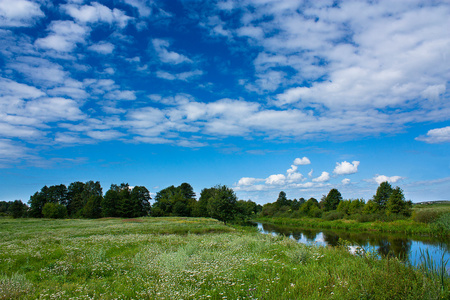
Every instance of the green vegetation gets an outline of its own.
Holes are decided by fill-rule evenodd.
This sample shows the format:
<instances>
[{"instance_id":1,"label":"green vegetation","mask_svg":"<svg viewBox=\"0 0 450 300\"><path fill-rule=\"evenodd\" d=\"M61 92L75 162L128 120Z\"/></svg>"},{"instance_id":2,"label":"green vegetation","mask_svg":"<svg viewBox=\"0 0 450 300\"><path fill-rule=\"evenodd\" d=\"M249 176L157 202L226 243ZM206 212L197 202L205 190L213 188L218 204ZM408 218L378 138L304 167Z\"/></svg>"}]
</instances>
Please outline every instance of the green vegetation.
<instances>
[{"instance_id":1,"label":"green vegetation","mask_svg":"<svg viewBox=\"0 0 450 300\"><path fill-rule=\"evenodd\" d=\"M225 299L447 299L450 295L448 288L450 282L448 276L440 276L434 272L415 270L394 259L377 259L368 252L355 257L343 247L331 248L305 246L285 237L258 234L256 230L227 226L213 219L197 218L166 218L125 219L111 218L90 220L84 219L0 219L0 299Z\"/></svg>"},{"instance_id":2,"label":"green vegetation","mask_svg":"<svg viewBox=\"0 0 450 300\"><path fill-rule=\"evenodd\" d=\"M413 205L411 201L406 201L402 190L398 187L394 188L387 182L382 182L378 188L373 198L366 202L362 199L352 199L344 200L337 189L333 189L318 202L315 198L311 198L307 201L303 198L291 200L287 199L286 194L282 191L276 202L264 204L261 212L253 219L260 222L311 228L338 229L360 231L374 231L441 236L450 236L450 202L444 201L433 204L421 204Z\"/></svg>"}]
</instances>

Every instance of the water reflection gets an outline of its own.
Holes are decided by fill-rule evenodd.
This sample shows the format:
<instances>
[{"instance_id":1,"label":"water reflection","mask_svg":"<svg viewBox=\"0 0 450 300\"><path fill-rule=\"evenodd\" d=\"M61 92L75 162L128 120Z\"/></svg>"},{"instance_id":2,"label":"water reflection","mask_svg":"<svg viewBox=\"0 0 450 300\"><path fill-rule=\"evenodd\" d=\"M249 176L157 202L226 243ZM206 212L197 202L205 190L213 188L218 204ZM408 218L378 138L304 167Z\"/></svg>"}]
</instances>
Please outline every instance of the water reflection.
<instances>
[{"instance_id":1,"label":"water reflection","mask_svg":"<svg viewBox=\"0 0 450 300\"><path fill-rule=\"evenodd\" d=\"M409 262L414 265L420 264L420 256L421 252L427 251L436 263L442 262L442 254L445 253L444 260L449 259L450 255L449 250L450 242L426 237L421 238L395 234L355 233L355 232L306 229L294 227L279 226L268 224L256 223L260 232L268 234L276 235L280 234L296 240L300 243L323 246L337 246L340 239L347 240L351 245L374 250L382 257L396 257Z\"/></svg>"}]
</instances>

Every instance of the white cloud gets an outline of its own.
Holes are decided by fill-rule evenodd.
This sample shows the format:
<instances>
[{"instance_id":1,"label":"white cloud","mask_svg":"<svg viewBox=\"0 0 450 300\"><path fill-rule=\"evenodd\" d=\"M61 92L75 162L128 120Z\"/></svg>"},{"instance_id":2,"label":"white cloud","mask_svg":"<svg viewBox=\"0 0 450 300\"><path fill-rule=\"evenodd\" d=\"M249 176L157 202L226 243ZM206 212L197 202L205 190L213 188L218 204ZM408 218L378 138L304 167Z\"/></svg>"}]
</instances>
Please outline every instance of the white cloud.
<instances>
[{"instance_id":1,"label":"white cloud","mask_svg":"<svg viewBox=\"0 0 450 300\"><path fill-rule=\"evenodd\" d=\"M134 91L125 90L125 91L118 90L114 90L109 92L104 96L106 99L124 101L136 100L136 96Z\"/></svg>"},{"instance_id":2,"label":"white cloud","mask_svg":"<svg viewBox=\"0 0 450 300\"><path fill-rule=\"evenodd\" d=\"M330 180L330 176L329 173L324 171L319 177L315 178L312 179L313 182L326 182Z\"/></svg>"},{"instance_id":3,"label":"white cloud","mask_svg":"<svg viewBox=\"0 0 450 300\"><path fill-rule=\"evenodd\" d=\"M158 71L156 72L156 76L163 79L172 80L178 80L187 81L194 78L202 75L204 71L198 70L192 70L194 71L190 71L178 73L174 73L174 74L164 71Z\"/></svg>"},{"instance_id":4,"label":"white cloud","mask_svg":"<svg viewBox=\"0 0 450 300\"><path fill-rule=\"evenodd\" d=\"M373 179L377 184L381 184L383 182L395 183L404 178L400 176L393 176L389 177L384 175L378 175L373 178Z\"/></svg>"},{"instance_id":5,"label":"white cloud","mask_svg":"<svg viewBox=\"0 0 450 300\"><path fill-rule=\"evenodd\" d=\"M175 65L183 63L192 63L192 60L191 60L187 57L181 54L177 53L173 51L168 51L167 49L170 45L170 44L167 40L159 39L152 39L152 44L159 57L162 62L170 64L175 64Z\"/></svg>"},{"instance_id":6,"label":"white cloud","mask_svg":"<svg viewBox=\"0 0 450 300\"><path fill-rule=\"evenodd\" d=\"M36 20L44 16L39 4L31 1L21 0L0 0L0 23L2 27L27 27L35 24Z\"/></svg>"},{"instance_id":7,"label":"white cloud","mask_svg":"<svg viewBox=\"0 0 450 300\"><path fill-rule=\"evenodd\" d=\"M308 174L309 177L312 177L313 176L313 172L314 172L312 168L311 170Z\"/></svg>"},{"instance_id":8,"label":"white cloud","mask_svg":"<svg viewBox=\"0 0 450 300\"><path fill-rule=\"evenodd\" d=\"M304 158L296 158L294 161L294 165L306 165L311 164L310 160L306 157L302 157Z\"/></svg>"},{"instance_id":9,"label":"white cloud","mask_svg":"<svg viewBox=\"0 0 450 300\"><path fill-rule=\"evenodd\" d=\"M244 177L240 179L237 184L239 186L249 186L253 185L257 182L264 181L261 179L254 178L248 177Z\"/></svg>"},{"instance_id":10,"label":"white cloud","mask_svg":"<svg viewBox=\"0 0 450 300\"><path fill-rule=\"evenodd\" d=\"M426 135L427 136L421 136L416 138L416 140L421 141L432 144L437 143L443 143L450 142L450 126L445 127L433 129L428 131Z\"/></svg>"},{"instance_id":11,"label":"white cloud","mask_svg":"<svg viewBox=\"0 0 450 300\"><path fill-rule=\"evenodd\" d=\"M271 175L266 179L265 183L269 185L281 185L285 184L286 176L282 174L277 174L275 175Z\"/></svg>"},{"instance_id":12,"label":"white cloud","mask_svg":"<svg viewBox=\"0 0 450 300\"><path fill-rule=\"evenodd\" d=\"M291 168L287 170L287 173L290 174L296 172L298 168L296 165L291 165Z\"/></svg>"},{"instance_id":13,"label":"white cloud","mask_svg":"<svg viewBox=\"0 0 450 300\"><path fill-rule=\"evenodd\" d=\"M346 178L341 181L343 185L347 185L350 184L351 180L347 178Z\"/></svg>"},{"instance_id":14,"label":"white cloud","mask_svg":"<svg viewBox=\"0 0 450 300\"><path fill-rule=\"evenodd\" d=\"M72 4L65 5L63 6L68 14L81 23L93 23L102 22L110 24L117 24L119 27L124 28L132 18L128 16L121 10L115 8L111 10L111 9L97 2L93 2L91 5L87 5L79 6Z\"/></svg>"},{"instance_id":15,"label":"white cloud","mask_svg":"<svg viewBox=\"0 0 450 300\"><path fill-rule=\"evenodd\" d=\"M94 44L88 47L89 50L97 52L101 54L111 54L115 48L114 45L108 42L100 42L96 44Z\"/></svg>"},{"instance_id":16,"label":"white cloud","mask_svg":"<svg viewBox=\"0 0 450 300\"><path fill-rule=\"evenodd\" d=\"M51 34L44 38L37 39L35 43L39 48L50 49L62 52L70 52L75 48L77 43L84 43L87 35L89 31L89 29L76 23L72 21L52 21L48 28Z\"/></svg>"},{"instance_id":17,"label":"white cloud","mask_svg":"<svg viewBox=\"0 0 450 300\"><path fill-rule=\"evenodd\" d=\"M288 174L287 179L290 183L295 182L302 181L304 178L302 174L297 172L293 172Z\"/></svg>"},{"instance_id":18,"label":"white cloud","mask_svg":"<svg viewBox=\"0 0 450 300\"><path fill-rule=\"evenodd\" d=\"M338 175L344 175L357 173L360 162L358 161L354 161L351 163L344 161L345 162L337 163L336 162L336 166L333 172L334 173Z\"/></svg>"}]
</instances>

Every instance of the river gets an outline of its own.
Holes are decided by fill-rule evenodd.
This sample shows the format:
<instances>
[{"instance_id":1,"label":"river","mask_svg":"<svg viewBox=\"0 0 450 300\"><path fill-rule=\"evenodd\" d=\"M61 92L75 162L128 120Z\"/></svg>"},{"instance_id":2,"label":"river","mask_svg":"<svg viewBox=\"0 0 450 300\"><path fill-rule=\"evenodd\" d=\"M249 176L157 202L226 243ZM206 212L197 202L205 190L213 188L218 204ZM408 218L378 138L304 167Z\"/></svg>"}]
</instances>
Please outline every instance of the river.
<instances>
[{"instance_id":1,"label":"river","mask_svg":"<svg viewBox=\"0 0 450 300\"><path fill-rule=\"evenodd\" d=\"M446 268L450 275L450 241L428 237L416 236L410 236L398 234L375 233L359 232L340 231L313 229L308 229L295 227L281 226L269 224L257 223L258 230L262 233L276 235L283 235L293 239L300 243L305 244L323 246L337 246L340 239L348 241L350 245L350 250L355 250L358 246L368 251L372 251L381 256L394 256L405 261L409 261L412 265L417 266L421 263L421 257L422 253L428 253L439 267L442 261L448 261Z\"/></svg>"}]
</instances>

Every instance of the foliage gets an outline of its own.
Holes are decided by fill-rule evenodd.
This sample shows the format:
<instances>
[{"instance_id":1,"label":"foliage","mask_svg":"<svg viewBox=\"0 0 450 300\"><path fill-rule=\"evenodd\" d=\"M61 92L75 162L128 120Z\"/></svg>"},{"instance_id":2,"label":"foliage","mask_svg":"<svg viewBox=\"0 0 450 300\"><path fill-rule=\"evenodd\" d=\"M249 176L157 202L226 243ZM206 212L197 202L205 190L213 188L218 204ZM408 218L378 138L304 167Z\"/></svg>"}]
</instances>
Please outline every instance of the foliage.
<instances>
[{"instance_id":1,"label":"foliage","mask_svg":"<svg viewBox=\"0 0 450 300\"><path fill-rule=\"evenodd\" d=\"M393 191L393 189L391 185L386 181L387 182L382 182L377 189L376 193L373 198L373 200L377 206L378 211L379 210L383 210L386 208L389 198Z\"/></svg>"},{"instance_id":2,"label":"foliage","mask_svg":"<svg viewBox=\"0 0 450 300\"><path fill-rule=\"evenodd\" d=\"M441 211L433 209L425 209L415 212L413 217L414 221L424 223L431 223L436 222L443 213Z\"/></svg>"},{"instance_id":3,"label":"foliage","mask_svg":"<svg viewBox=\"0 0 450 300\"><path fill-rule=\"evenodd\" d=\"M396 187L392 192L390 195L386 205L386 214L387 216L394 215L403 215L409 217L411 214L411 209L412 203L406 201L402 190L398 187Z\"/></svg>"},{"instance_id":4,"label":"foliage","mask_svg":"<svg viewBox=\"0 0 450 300\"><path fill-rule=\"evenodd\" d=\"M196 203L195 194L191 185L187 183L182 183L180 186L176 187L172 185L158 192L155 197L155 202L152 208L157 208L153 215L154 216L156 214L162 216L191 216L193 212ZM201 216L201 213L195 212L200 216Z\"/></svg>"},{"instance_id":5,"label":"foliage","mask_svg":"<svg viewBox=\"0 0 450 300\"><path fill-rule=\"evenodd\" d=\"M67 210L65 206L61 204L57 203L48 202L43 206L42 213L43 217L46 218L59 219L66 218L67 216Z\"/></svg>"},{"instance_id":6,"label":"foliage","mask_svg":"<svg viewBox=\"0 0 450 300\"><path fill-rule=\"evenodd\" d=\"M330 211L323 214L322 217L325 220L330 220L328 221L343 219L345 215L343 212L335 211Z\"/></svg>"},{"instance_id":7,"label":"foliage","mask_svg":"<svg viewBox=\"0 0 450 300\"><path fill-rule=\"evenodd\" d=\"M342 199L342 195L341 194L337 189L333 188L334 189L331 189L327 196L322 198L321 205L323 206L323 210L326 211L336 210L339 204Z\"/></svg>"},{"instance_id":8,"label":"foliage","mask_svg":"<svg viewBox=\"0 0 450 300\"><path fill-rule=\"evenodd\" d=\"M28 206L25 204L20 200L15 200L10 206L9 210L13 218L17 218L24 217L27 215Z\"/></svg>"},{"instance_id":9,"label":"foliage","mask_svg":"<svg viewBox=\"0 0 450 300\"><path fill-rule=\"evenodd\" d=\"M208 212L211 217L223 222L226 223L234 219L237 211L237 197L233 190L224 185L215 186L212 196L208 201Z\"/></svg>"}]
</instances>

